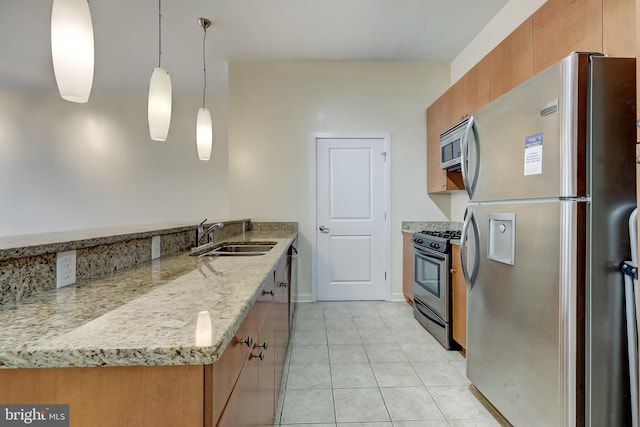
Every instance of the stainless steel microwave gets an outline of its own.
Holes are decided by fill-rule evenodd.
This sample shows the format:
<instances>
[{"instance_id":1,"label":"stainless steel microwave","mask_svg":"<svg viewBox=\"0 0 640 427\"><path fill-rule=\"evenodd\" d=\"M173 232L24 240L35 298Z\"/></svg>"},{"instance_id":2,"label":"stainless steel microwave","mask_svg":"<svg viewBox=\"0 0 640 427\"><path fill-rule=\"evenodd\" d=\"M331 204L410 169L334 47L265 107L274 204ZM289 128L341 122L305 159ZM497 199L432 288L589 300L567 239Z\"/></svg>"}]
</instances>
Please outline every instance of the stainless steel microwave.
<instances>
[{"instance_id":1,"label":"stainless steel microwave","mask_svg":"<svg viewBox=\"0 0 640 427\"><path fill-rule=\"evenodd\" d=\"M440 160L441 168L453 171L461 170L461 141L469 120L469 118L467 118L440 134Z\"/></svg>"}]
</instances>

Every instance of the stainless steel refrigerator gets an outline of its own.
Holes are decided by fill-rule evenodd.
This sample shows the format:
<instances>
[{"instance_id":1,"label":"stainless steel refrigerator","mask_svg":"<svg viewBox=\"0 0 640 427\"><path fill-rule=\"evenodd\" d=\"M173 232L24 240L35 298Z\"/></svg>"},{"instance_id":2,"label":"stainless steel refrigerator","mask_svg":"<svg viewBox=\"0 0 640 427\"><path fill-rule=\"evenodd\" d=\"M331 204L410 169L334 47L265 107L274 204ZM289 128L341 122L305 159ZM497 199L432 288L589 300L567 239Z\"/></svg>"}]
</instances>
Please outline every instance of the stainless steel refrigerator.
<instances>
[{"instance_id":1,"label":"stainless steel refrigerator","mask_svg":"<svg viewBox=\"0 0 640 427\"><path fill-rule=\"evenodd\" d=\"M635 206L635 59L609 58L594 54L574 53L474 113L462 141L462 175L470 197L461 242L463 268L468 288L467 339L467 374L472 383L514 426L623 426L631 424L624 315L623 280L618 264L629 257L628 215Z\"/></svg>"}]
</instances>

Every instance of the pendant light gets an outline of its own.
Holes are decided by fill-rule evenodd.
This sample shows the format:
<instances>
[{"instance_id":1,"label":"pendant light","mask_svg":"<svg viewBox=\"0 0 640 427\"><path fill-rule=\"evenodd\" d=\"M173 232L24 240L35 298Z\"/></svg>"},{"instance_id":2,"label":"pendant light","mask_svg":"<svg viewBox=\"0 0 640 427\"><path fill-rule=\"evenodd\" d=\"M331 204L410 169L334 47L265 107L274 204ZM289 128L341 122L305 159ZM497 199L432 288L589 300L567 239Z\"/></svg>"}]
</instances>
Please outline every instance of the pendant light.
<instances>
[{"instance_id":1,"label":"pendant light","mask_svg":"<svg viewBox=\"0 0 640 427\"><path fill-rule=\"evenodd\" d=\"M87 0L53 0L51 23L51 41L52 59L55 77L60 95L65 100L78 103L86 103L89 98L92 86L94 70L94 43L92 21L89 6Z\"/></svg>"},{"instance_id":2,"label":"pendant light","mask_svg":"<svg viewBox=\"0 0 640 427\"><path fill-rule=\"evenodd\" d=\"M150 81L148 101L148 120L150 136L152 140L159 141L166 141L171 119L172 103L172 89L170 75L165 69L161 67L161 57L162 51L161 46L161 31L162 27L161 0L158 0L159 21L158 48L158 67L154 68Z\"/></svg>"},{"instance_id":3,"label":"pendant light","mask_svg":"<svg viewBox=\"0 0 640 427\"><path fill-rule=\"evenodd\" d=\"M211 25L211 21L205 18L198 18L198 24L204 29L203 46L203 69L204 79L202 103L202 107L198 110L196 126L196 138L198 155L200 160L209 160L212 149L212 121L210 112L205 106L206 82L206 52L205 48L206 44L206 30Z\"/></svg>"}]
</instances>

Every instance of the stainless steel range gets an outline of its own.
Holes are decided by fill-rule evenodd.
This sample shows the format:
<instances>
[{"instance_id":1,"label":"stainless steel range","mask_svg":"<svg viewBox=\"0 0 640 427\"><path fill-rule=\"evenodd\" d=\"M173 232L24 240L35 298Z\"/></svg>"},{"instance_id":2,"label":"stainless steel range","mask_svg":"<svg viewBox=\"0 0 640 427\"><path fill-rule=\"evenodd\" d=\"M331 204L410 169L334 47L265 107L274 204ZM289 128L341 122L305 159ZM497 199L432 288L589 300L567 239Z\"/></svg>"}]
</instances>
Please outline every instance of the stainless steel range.
<instances>
[{"instance_id":1,"label":"stainless steel range","mask_svg":"<svg viewBox=\"0 0 640 427\"><path fill-rule=\"evenodd\" d=\"M455 348L452 338L451 311L451 246L450 239L460 239L460 231L456 230L436 231L424 230L413 234L414 260L413 284L414 308L414 317L447 349Z\"/></svg>"}]
</instances>

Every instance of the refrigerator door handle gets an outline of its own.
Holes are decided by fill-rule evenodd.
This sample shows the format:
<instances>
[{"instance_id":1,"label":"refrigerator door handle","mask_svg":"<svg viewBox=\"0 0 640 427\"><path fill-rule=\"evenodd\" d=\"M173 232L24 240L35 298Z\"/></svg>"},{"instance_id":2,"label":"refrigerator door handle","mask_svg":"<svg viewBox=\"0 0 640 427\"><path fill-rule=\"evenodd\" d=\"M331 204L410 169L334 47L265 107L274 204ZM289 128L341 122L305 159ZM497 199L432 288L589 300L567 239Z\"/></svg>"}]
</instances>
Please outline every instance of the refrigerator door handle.
<instances>
[{"instance_id":1,"label":"refrigerator door handle","mask_svg":"<svg viewBox=\"0 0 640 427\"><path fill-rule=\"evenodd\" d=\"M464 186L471 200L474 193L478 178L479 158L479 144L477 132L474 119L474 116L470 116L460 141L461 151L461 172ZM474 135L475 161L473 162L475 170L468 170L469 154L469 136L472 131Z\"/></svg>"},{"instance_id":2,"label":"refrigerator door handle","mask_svg":"<svg viewBox=\"0 0 640 427\"><path fill-rule=\"evenodd\" d=\"M471 290L477 277L479 265L479 235L477 223L473 210L469 209L461 234L460 243L461 264L464 277L469 291ZM467 261L467 247L469 231L470 227L473 233L473 245L474 243L473 254L474 259L473 262L472 271L469 272Z\"/></svg>"}]
</instances>

